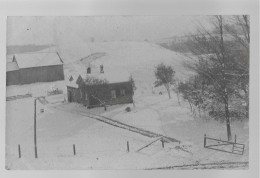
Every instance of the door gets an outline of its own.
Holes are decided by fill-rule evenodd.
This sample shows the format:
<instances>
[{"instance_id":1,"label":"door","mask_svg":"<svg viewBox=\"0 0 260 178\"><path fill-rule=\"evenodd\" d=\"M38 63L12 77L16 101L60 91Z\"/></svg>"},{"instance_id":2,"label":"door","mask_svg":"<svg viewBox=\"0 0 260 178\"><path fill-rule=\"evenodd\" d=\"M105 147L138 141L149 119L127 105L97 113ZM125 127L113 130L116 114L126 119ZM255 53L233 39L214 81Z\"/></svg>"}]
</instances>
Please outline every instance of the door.
<instances>
[{"instance_id":1,"label":"door","mask_svg":"<svg viewBox=\"0 0 260 178\"><path fill-rule=\"evenodd\" d=\"M68 91L68 102L72 102L72 92L70 91Z\"/></svg>"}]
</instances>

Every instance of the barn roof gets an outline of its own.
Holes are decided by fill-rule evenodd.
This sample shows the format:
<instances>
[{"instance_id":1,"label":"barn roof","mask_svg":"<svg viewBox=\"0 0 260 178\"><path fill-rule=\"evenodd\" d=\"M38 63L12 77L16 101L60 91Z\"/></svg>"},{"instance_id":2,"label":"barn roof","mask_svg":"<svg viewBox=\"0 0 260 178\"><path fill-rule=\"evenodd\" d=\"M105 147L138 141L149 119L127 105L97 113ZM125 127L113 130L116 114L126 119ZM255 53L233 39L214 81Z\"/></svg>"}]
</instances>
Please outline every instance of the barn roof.
<instances>
[{"instance_id":1,"label":"barn roof","mask_svg":"<svg viewBox=\"0 0 260 178\"><path fill-rule=\"evenodd\" d=\"M9 62L13 62L13 55L8 55L7 54L6 59L7 64Z\"/></svg>"},{"instance_id":2,"label":"barn roof","mask_svg":"<svg viewBox=\"0 0 260 178\"><path fill-rule=\"evenodd\" d=\"M7 62L6 66L6 70L7 72L10 71L18 70L19 68L16 62Z\"/></svg>"},{"instance_id":3,"label":"barn roof","mask_svg":"<svg viewBox=\"0 0 260 178\"><path fill-rule=\"evenodd\" d=\"M62 60L59 57L57 53L51 52L40 52L38 53L29 53L15 54L15 59L20 69L21 68L27 68L36 67L47 66L58 65L62 64Z\"/></svg>"}]
</instances>

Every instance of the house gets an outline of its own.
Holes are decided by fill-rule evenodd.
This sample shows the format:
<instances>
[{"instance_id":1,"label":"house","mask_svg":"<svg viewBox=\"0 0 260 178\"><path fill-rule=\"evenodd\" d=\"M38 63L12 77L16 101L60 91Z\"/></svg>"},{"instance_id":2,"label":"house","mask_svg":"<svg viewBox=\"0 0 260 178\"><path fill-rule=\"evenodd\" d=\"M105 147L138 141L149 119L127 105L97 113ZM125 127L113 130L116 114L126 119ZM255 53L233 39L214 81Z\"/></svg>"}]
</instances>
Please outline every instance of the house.
<instances>
[{"instance_id":1,"label":"house","mask_svg":"<svg viewBox=\"0 0 260 178\"><path fill-rule=\"evenodd\" d=\"M129 73L124 71L104 72L103 66L100 66L100 72L95 74L91 74L91 68L89 67L86 74L79 74L70 76L67 86L67 92L68 102L75 102L80 103L89 108L98 106L109 105L129 103L133 103L133 89L132 82L129 77L131 77Z\"/></svg>"},{"instance_id":2,"label":"house","mask_svg":"<svg viewBox=\"0 0 260 178\"><path fill-rule=\"evenodd\" d=\"M36 53L29 53L17 54L13 55L13 56L12 60L7 61L6 72L6 85L18 85L34 83L39 82L49 82L61 80L64 80L63 62L61 58L59 57L58 53L52 52L40 52Z\"/></svg>"}]
</instances>

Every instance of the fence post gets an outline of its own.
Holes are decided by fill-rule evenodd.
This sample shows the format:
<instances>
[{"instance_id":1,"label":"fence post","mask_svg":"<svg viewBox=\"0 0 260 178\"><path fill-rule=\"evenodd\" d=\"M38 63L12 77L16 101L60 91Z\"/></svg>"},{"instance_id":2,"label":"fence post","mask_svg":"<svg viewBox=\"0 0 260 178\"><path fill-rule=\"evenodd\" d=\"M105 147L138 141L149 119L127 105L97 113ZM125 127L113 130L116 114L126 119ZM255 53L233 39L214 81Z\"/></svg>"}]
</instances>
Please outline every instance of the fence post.
<instances>
[{"instance_id":1,"label":"fence post","mask_svg":"<svg viewBox=\"0 0 260 178\"><path fill-rule=\"evenodd\" d=\"M37 133L36 126L37 128L36 119L36 102L37 98L35 98L34 101L34 144L35 158L38 158L37 147L37 138L36 133L37 135L36 131Z\"/></svg>"},{"instance_id":2,"label":"fence post","mask_svg":"<svg viewBox=\"0 0 260 178\"><path fill-rule=\"evenodd\" d=\"M127 141L127 152L131 151L129 149L129 141Z\"/></svg>"},{"instance_id":3,"label":"fence post","mask_svg":"<svg viewBox=\"0 0 260 178\"><path fill-rule=\"evenodd\" d=\"M206 134L204 134L204 149L206 146Z\"/></svg>"},{"instance_id":4,"label":"fence post","mask_svg":"<svg viewBox=\"0 0 260 178\"><path fill-rule=\"evenodd\" d=\"M235 144L236 142L236 134L235 136Z\"/></svg>"},{"instance_id":5,"label":"fence post","mask_svg":"<svg viewBox=\"0 0 260 178\"><path fill-rule=\"evenodd\" d=\"M164 141L165 140L161 139L162 144L162 148L164 148Z\"/></svg>"},{"instance_id":6,"label":"fence post","mask_svg":"<svg viewBox=\"0 0 260 178\"><path fill-rule=\"evenodd\" d=\"M75 144L73 144L73 149L74 157L76 155L76 151Z\"/></svg>"},{"instance_id":7,"label":"fence post","mask_svg":"<svg viewBox=\"0 0 260 178\"><path fill-rule=\"evenodd\" d=\"M20 144L18 144L18 150L19 158L21 158L21 151Z\"/></svg>"}]
</instances>

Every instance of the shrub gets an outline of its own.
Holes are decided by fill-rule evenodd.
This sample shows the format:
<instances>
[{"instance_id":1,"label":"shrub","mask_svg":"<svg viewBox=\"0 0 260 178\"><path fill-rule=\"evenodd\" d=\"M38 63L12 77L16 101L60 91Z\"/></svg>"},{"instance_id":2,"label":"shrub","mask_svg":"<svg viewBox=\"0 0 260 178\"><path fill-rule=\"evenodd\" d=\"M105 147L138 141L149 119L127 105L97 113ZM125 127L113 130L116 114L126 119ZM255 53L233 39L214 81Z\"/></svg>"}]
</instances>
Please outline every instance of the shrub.
<instances>
[{"instance_id":1,"label":"shrub","mask_svg":"<svg viewBox=\"0 0 260 178\"><path fill-rule=\"evenodd\" d=\"M132 111L131 110L131 108L130 107L126 107L125 111L128 112Z\"/></svg>"}]
</instances>

